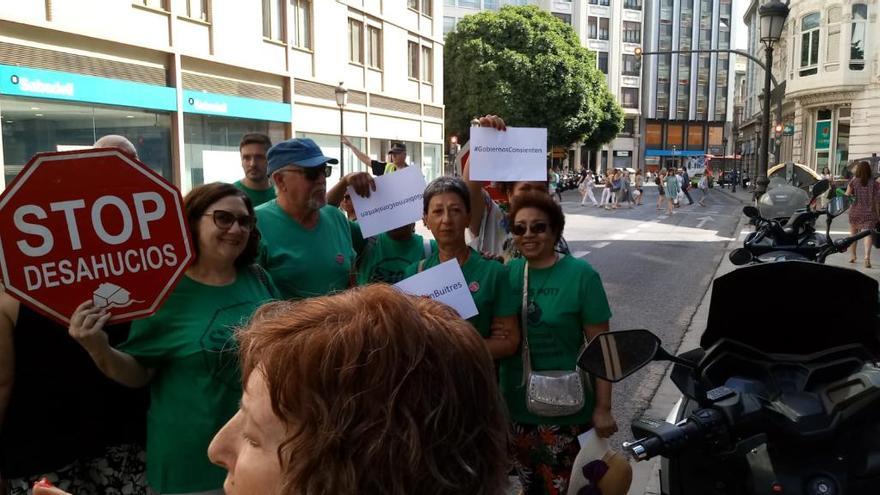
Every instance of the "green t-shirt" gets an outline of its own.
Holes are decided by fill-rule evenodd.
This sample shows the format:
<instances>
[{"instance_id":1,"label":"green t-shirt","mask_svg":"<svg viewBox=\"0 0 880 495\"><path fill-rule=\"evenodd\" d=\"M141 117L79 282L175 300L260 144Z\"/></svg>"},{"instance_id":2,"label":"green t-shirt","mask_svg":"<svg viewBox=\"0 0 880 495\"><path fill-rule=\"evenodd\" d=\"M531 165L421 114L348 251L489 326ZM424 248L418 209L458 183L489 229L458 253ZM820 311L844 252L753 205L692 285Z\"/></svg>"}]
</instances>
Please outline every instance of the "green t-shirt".
<instances>
[{"instance_id":1,"label":"green t-shirt","mask_svg":"<svg viewBox=\"0 0 880 495\"><path fill-rule=\"evenodd\" d=\"M352 241L352 231L350 223L343 213L335 207L327 205L320 209L318 223L311 229L306 229L278 206L277 201L273 200L256 209L257 223L261 233L259 263L270 273L284 299L301 299L329 294L347 289L350 284L350 275L355 257Z\"/></svg>"},{"instance_id":2,"label":"green t-shirt","mask_svg":"<svg viewBox=\"0 0 880 495\"><path fill-rule=\"evenodd\" d=\"M366 250L361 254L358 262L357 279L358 285L379 282L394 284L403 279L406 269L413 263L425 258L426 251L425 240L421 235L413 234L411 238L405 241L397 241L388 236L387 233L382 233L371 240L367 241ZM432 240L428 245L428 256L436 250L436 242Z\"/></svg>"},{"instance_id":3,"label":"green t-shirt","mask_svg":"<svg viewBox=\"0 0 880 495\"><path fill-rule=\"evenodd\" d=\"M246 324L258 306L278 296L270 277L264 282L249 268L239 270L235 283L225 286L208 286L184 276L157 313L145 319L133 322L128 339L118 349L131 355L146 368L155 369L155 374L150 384L151 401L147 419L147 478L151 487L159 493L184 493L221 489L227 471L212 464L207 457L207 448L213 437L237 411L242 391L236 344L233 335L235 329Z\"/></svg>"},{"instance_id":4,"label":"green t-shirt","mask_svg":"<svg viewBox=\"0 0 880 495\"><path fill-rule=\"evenodd\" d=\"M575 370L578 354L584 342L584 325L599 324L610 320L611 314L606 295L599 274L585 261L564 254L553 267L542 269L529 269L529 299L534 303L529 312L527 329L532 369L537 371L554 370ZM501 388L513 420L525 424L585 425L591 423L594 399L591 393L587 394L585 407L577 414L555 418L538 417L529 413L526 406L526 389L522 385L522 358L520 352L501 361L500 376ZM508 264L510 284L520 306L522 302L523 272L526 260L519 257Z\"/></svg>"},{"instance_id":5,"label":"green t-shirt","mask_svg":"<svg viewBox=\"0 0 880 495\"><path fill-rule=\"evenodd\" d=\"M264 203L276 198L276 193L274 187L270 185L269 189L261 190L252 189L246 186L239 180L233 183L233 186L245 193L250 199L254 208Z\"/></svg>"},{"instance_id":6,"label":"green t-shirt","mask_svg":"<svg viewBox=\"0 0 880 495\"><path fill-rule=\"evenodd\" d=\"M497 261L484 259L477 251L471 249L471 253L468 259L461 268L479 313L468 320L484 339L491 335L491 325L493 318L513 316L518 314L519 305L512 292L506 267ZM436 252L424 262L423 271L440 264L439 257L439 252ZM418 261L407 268L404 278L414 275L418 272Z\"/></svg>"}]
</instances>

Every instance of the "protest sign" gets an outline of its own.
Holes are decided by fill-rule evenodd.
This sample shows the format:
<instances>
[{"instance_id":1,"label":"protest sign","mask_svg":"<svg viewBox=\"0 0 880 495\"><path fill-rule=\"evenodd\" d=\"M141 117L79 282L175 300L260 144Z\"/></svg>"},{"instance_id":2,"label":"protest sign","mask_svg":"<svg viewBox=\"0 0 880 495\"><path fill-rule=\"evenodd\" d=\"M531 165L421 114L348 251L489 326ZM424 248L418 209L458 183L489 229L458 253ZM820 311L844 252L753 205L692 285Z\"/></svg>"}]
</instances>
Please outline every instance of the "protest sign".
<instances>
[{"instance_id":1,"label":"protest sign","mask_svg":"<svg viewBox=\"0 0 880 495\"><path fill-rule=\"evenodd\" d=\"M457 260L452 259L398 282L395 287L408 294L419 296L429 297L452 307L462 318L466 319L478 314L472 295Z\"/></svg>"},{"instance_id":2,"label":"protest sign","mask_svg":"<svg viewBox=\"0 0 880 495\"><path fill-rule=\"evenodd\" d=\"M499 131L492 128L472 128L470 138L470 179L477 181L547 181L547 130L543 128L518 128L508 127L506 131Z\"/></svg>"},{"instance_id":3,"label":"protest sign","mask_svg":"<svg viewBox=\"0 0 880 495\"><path fill-rule=\"evenodd\" d=\"M155 312L182 275L192 257L192 248L179 190L142 164L112 148L36 154L0 196L0 268L6 290L22 302L66 325L75 308L87 299L111 313L110 322L119 322L147 316Z\"/></svg>"},{"instance_id":4,"label":"protest sign","mask_svg":"<svg viewBox=\"0 0 880 495\"><path fill-rule=\"evenodd\" d=\"M403 169L375 178L376 188L368 198L357 195L350 186L347 192L351 197L363 237L370 237L420 220L423 215L423 207L422 196L426 186L424 178L418 167L410 166Z\"/></svg>"}]
</instances>

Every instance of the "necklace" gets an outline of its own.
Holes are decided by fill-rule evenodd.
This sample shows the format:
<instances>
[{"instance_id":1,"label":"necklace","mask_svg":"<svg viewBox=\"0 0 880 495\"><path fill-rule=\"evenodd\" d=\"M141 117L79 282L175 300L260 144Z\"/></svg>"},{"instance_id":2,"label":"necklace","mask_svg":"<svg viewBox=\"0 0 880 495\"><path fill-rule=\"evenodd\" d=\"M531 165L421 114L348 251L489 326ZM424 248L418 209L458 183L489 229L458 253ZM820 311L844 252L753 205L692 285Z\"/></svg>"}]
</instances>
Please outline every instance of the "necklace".
<instances>
[{"instance_id":1,"label":"necklace","mask_svg":"<svg viewBox=\"0 0 880 495\"><path fill-rule=\"evenodd\" d=\"M552 277L553 272L558 263L559 259L559 254L555 252L554 256L554 260L553 264L550 268L540 288L532 294L534 294L529 299L527 309L530 314L535 311L535 300L539 294L543 291L547 284L547 283ZM527 267L528 270L531 271L531 269Z\"/></svg>"}]
</instances>

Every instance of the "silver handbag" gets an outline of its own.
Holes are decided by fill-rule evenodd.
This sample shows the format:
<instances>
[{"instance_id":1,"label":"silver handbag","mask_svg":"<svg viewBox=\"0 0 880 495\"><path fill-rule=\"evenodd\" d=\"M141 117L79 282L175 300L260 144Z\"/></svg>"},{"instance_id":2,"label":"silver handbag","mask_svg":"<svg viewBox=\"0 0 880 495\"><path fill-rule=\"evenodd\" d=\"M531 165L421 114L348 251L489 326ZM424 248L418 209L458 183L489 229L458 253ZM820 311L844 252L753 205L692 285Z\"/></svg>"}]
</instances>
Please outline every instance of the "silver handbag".
<instances>
[{"instance_id":1,"label":"silver handbag","mask_svg":"<svg viewBox=\"0 0 880 495\"><path fill-rule=\"evenodd\" d=\"M569 416L578 412L584 407L586 377L579 369L571 370L558 370L536 371L531 370L530 355L527 332L528 312L528 262L526 261L524 270L523 283L523 299L521 313L521 323L523 335L522 355L523 371L523 381L522 386L527 386L526 393L526 399L527 410L536 416L549 417Z\"/></svg>"}]
</instances>

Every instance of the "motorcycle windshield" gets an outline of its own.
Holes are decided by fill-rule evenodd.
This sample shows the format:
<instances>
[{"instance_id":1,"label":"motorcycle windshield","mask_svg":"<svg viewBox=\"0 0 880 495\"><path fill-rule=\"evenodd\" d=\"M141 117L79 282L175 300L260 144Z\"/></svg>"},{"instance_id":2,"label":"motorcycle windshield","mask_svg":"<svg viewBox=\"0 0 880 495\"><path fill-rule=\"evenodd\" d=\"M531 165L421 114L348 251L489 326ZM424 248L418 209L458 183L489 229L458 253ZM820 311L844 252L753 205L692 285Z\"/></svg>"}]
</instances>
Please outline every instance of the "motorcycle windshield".
<instances>
[{"instance_id":1,"label":"motorcycle windshield","mask_svg":"<svg viewBox=\"0 0 880 495\"><path fill-rule=\"evenodd\" d=\"M723 338L735 340L767 353L796 354L810 354L846 344L862 344L872 353L880 353L880 340L878 336L878 281L855 270L816 263L800 261L784 261L744 266L716 279L713 284L707 327L701 339L701 347L707 349Z\"/></svg>"},{"instance_id":2,"label":"motorcycle windshield","mask_svg":"<svg viewBox=\"0 0 880 495\"><path fill-rule=\"evenodd\" d=\"M772 177L766 193L757 204L760 213L763 218L789 218L799 209L803 208L809 203L810 197L804 190L787 183L783 178L777 177Z\"/></svg>"}]
</instances>

